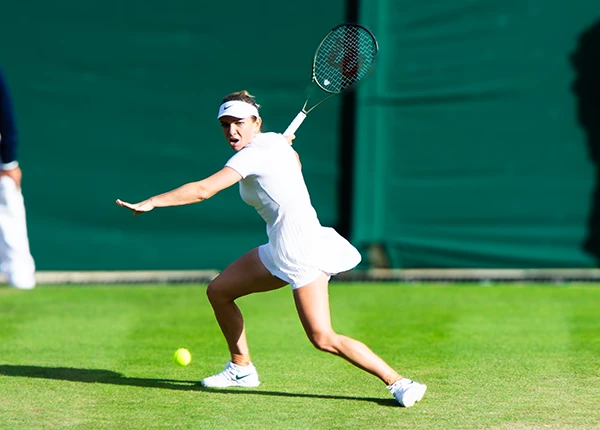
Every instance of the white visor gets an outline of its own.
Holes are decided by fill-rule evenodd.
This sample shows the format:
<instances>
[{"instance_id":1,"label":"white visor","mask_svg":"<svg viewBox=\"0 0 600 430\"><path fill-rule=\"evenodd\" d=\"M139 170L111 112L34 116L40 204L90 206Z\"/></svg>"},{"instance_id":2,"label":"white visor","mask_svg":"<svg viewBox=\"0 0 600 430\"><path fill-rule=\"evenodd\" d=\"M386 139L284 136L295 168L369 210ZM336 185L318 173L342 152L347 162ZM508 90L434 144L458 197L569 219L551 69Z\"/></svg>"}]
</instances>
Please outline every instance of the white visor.
<instances>
[{"instance_id":1,"label":"white visor","mask_svg":"<svg viewBox=\"0 0 600 430\"><path fill-rule=\"evenodd\" d=\"M224 116L230 116L236 118L246 118L250 116L259 117L258 109L254 106L248 103L241 101L235 100L223 103L219 108L218 119Z\"/></svg>"}]
</instances>

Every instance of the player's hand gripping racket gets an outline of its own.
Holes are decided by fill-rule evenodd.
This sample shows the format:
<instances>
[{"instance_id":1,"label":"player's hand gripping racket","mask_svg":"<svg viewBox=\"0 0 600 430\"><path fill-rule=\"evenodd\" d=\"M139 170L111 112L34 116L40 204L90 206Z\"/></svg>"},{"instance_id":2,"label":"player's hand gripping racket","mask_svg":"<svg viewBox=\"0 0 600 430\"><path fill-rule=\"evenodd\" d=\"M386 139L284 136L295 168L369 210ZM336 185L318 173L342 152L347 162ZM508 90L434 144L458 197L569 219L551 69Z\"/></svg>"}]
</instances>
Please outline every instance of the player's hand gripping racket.
<instances>
[{"instance_id":1,"label":"player's hand gripping racket","mask_svg":"<svg viewBox=\"0 0 600 430\"><path fill-rule=\"evenodd\" d=\"M328 94L307 110L309 98L307 98L302 109L288 127L282 135L287 136L293 135L303 122L308 113L325 101L349 87L365 77L373 64L378 51L378 45L374 35L363 26L354 24L341 24L332 29L324 38L318 48L314 57L312 71L312 81L323 91Z\"/></svg>"}]
</instances>

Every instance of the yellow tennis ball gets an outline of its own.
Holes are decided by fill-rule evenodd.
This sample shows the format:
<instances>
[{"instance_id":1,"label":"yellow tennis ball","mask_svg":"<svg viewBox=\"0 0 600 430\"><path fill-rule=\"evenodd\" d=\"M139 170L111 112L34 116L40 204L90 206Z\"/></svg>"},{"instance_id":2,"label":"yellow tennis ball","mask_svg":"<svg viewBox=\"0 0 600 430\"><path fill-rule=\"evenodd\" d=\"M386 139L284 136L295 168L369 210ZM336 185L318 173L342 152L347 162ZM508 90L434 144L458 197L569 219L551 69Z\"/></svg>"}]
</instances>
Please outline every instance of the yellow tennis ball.
<instances>
[{"instance_id":1,"label":"yellow tennis ball","mask_svg":"<svg viewBox=\"0 0 600 430\"><path fill-rule=\"evenodd\" d=\"M187 366L191 361L192 357L190 352L185 348L181 348L176 351L175 350L174 359L175 363L181 366Z\"/></svg>"}]
</instances>

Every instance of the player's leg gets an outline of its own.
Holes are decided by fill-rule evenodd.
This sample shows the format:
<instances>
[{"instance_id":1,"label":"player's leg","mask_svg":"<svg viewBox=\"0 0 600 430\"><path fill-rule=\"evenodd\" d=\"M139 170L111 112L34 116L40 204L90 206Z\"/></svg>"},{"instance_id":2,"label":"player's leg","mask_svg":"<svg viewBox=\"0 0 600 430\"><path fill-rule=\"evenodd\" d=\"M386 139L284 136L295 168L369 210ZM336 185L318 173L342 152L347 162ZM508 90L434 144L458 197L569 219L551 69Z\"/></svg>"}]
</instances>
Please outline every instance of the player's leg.
<instances>
[{"instance_id":1,"label":"player's leg","mask_svg":"<svg viewBox=\"0 0 600 430\"><path fill-rule=\"evenodd\" d=\"M208 285L207 294L217 320L225 338L232 356L232 361L237 364L242 365L248 364L250 360L248 347L245 334L244 321L240 309L234 302L238 298L252 293L268 291L284 287L287 283L272 275L263 265L258 254L258 249L253 249L231 264Z\"/></svg>"},{"instance_id":2,"label":"player's leg","mask_svg":"<svg viewBox=\"0 0 600 430\"><path fill-rule=\"evenodd\" d=\"M331 324L328 291L328 275L322 274L317 280L305 286L298 288L293 291L296 305L301 322L308 337L317 349L342 357L356 366L376 376L385 383L402 406L411 406L422 398L426 387L421 384L415 383L407 378L403 378L382 359L362 343L354 339L336 333L333 329Z\"/></svg>"},{"instance_id":3,"label":"player's leg","mask_svg":"<svg viewBox=\"0 0 600 430\"><path fill-rule=\"evenodd\" d=\"M328 275L322 274L318 279L307 285L293 290L295 302L302 325L309 339L317 349L337 355L344 358L356 366L376 376L388 385L392 384L402 377L363 343L348 337L338 334L334 331L331 324L328 291Z\"/></svg>"},{"instance_id":4,"label":"player's leg","mask_svg":"<svg viewBox=\"0 0 600 430\"><path fill-rule=\"evenodd\" d=\"M203 380L202 384L206 386L221 387L236 385L254 386L258 385L258 377L245 377L256 371L251 364L249 350L246 338L244 321L241 311L234 301L240 297L253 293L271 291L287 285L287 283L272 275L263 265L258 254L258 249L254 249L243 256L230 265L209 284L207 290L207 295L218 323L225 338L231 355L231 361L222 373ZM251 365L251 370L243 368Z\"/></svg>"},{"instance_id":5,"label":"player's leg","mask_svg":"<svg viewBox=\"0 0 600 430\"><path fill-rule=\"evenodd\" d=\"M35 287L35 264L30 251L26 222L25 208L22 194L12 179L3 174L0 178L0 270L7 278L10 285L22 289L30 289Z\"/></svg>"}]
</instances>

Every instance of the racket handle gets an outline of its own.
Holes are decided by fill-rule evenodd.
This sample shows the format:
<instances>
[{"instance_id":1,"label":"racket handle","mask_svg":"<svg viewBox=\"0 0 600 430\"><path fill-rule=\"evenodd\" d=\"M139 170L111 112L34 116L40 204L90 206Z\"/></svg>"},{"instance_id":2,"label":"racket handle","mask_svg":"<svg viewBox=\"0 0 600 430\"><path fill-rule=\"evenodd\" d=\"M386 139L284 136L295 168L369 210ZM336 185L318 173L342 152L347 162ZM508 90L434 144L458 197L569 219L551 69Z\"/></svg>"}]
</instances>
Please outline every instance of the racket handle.
<instances>
[{"instance_id":1,"label":"racket handle","mask_svg":"<svg viewBox=\"0 0 600 430\"><path fill-rule=\"evenodd\" d=\"M283 133L284 136L289 136L294 134L300 126L306 117L308 115L302 111L298 113L298 114Z\"/></svg>"}]
</instances>

